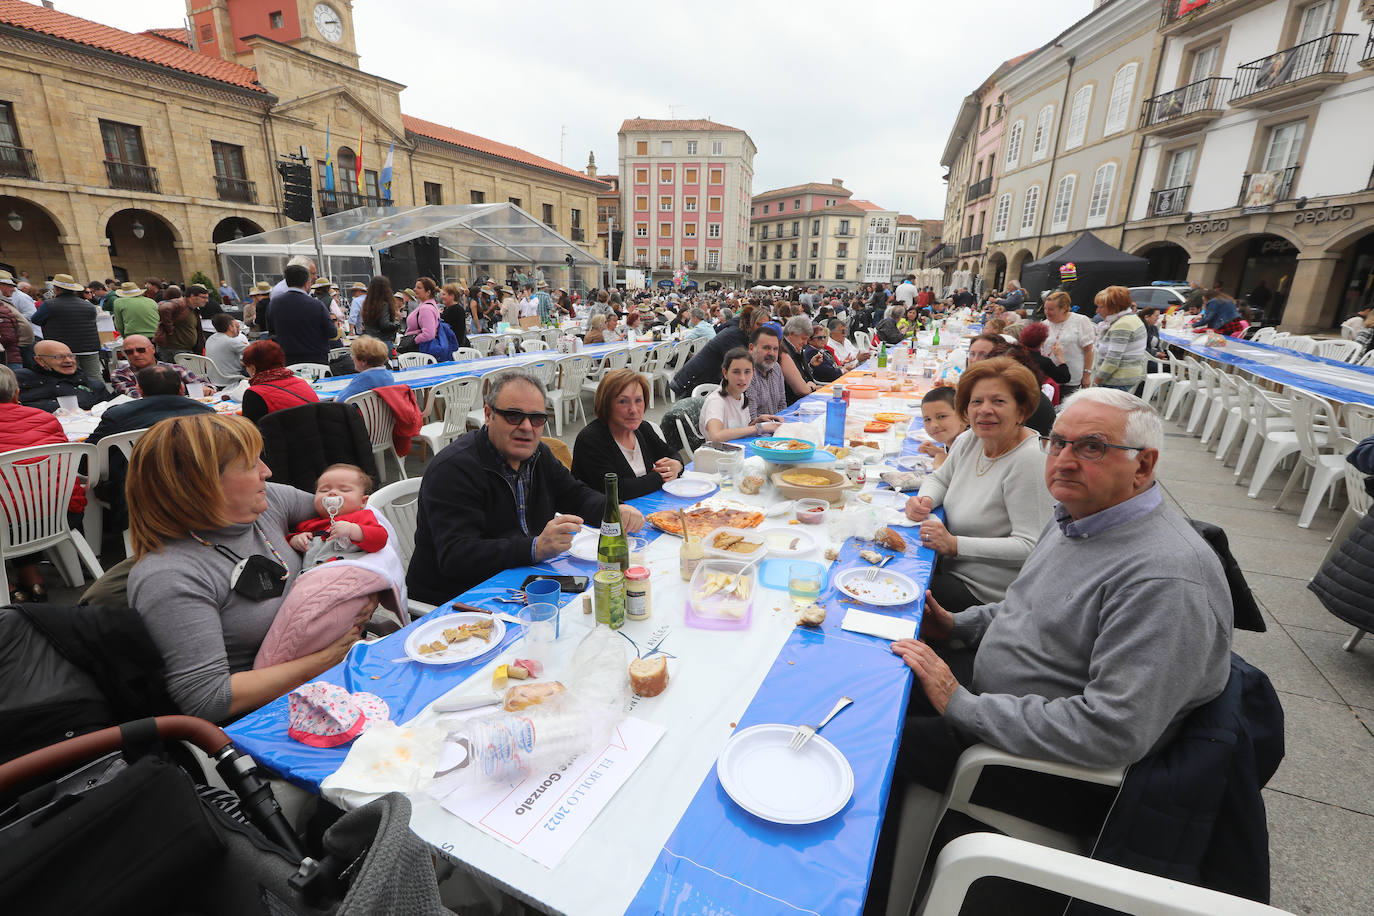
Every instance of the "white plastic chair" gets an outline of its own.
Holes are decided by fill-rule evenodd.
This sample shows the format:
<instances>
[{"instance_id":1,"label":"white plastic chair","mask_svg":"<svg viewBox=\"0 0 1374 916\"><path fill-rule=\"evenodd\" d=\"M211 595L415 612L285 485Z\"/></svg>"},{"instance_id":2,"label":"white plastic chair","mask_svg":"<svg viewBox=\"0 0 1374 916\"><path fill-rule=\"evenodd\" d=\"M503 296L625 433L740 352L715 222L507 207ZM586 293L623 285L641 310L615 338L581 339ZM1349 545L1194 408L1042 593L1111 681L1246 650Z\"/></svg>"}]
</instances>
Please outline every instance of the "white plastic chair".
<instances>
[{"instance_id":1,"label":"white plastic chair","mask_svg":"<svg viewBox=\"0 0 1374 916\"><path fill-rule=\"evenodd\" d=\"M331 374L329 366L316 363L296 363L285 367L294 374L312 383L329 376Z\"/></svg>"},{"instance_id":2,"label":"white plastic chair","mask_svg":"<svg viewBox=\"0 0 1374 916\"><path fill-rule=\"evenodd\" d=\"M478 375L448 380L431 389L426 409L426 419L435 415L437 405L442 407L442 419L422 425L417 437L424 441L431 455L435 455L451 442L466 432L469 413L479 401L482 393L482 379Z\"/></svg>"},{"instance_id":3,"label":"white plastic chair","mask_svg":"<svg viewBox=\"0 0 1374 916\"><path fill-rule=\"evenodd\" d=\"M626 367L636 372L641 372L642 368L648 357L651 346L635 346L627 349L627 358Z\"/></svg>"},{"instance_id":4,"label":"white plastic chair","mask_svg":"<svg viewBox=\"0 0 1374 916\"><path fill-rule=\"evenodd\" d=\"M409 478L380 488L369 497L368 508L382 514L391 525L396 536L393 544L401 559L403 567L408 567L413 552L418 512L418 494L423 478ZM408 597L407 606L411 617L418 617L433 611L436 607Z\"/></svg>"},{"instance_id":5,"label":"white plastic chair","mask_svg":"<svg viewBox=\"0 0 1374 916\"><path fill-rule=\"evenodd\" d=\"M1316 339L1306 336L1290 336L1281 345L1296 351L1310 354L1315 353L1318 343Z\"/></svg>"},{"instance_id":6,"label":"white plastic chair","mask_svg":"<svg viewBox=\"0 0 1374 916\"><path fill-rule=\"evenodd\" d=\"M601 358L600 364L592 370L582 387L582 391L594 395L602 377L609 372L627 367L630 356L628 349L620 349L609 352Z\"/></svg>"},{"instance_id":7,"label":"white plastic chair","mask_svg":"<svg viewBox=\"0 0 1374 916\"><path fill-rule=\"evenodd\" d=\"M559 328L547 327L542 330L542 337L545 343L547 343L550 349L557 349L561 332Z\"/></svg>"},{"instance_id":8,"label":"white plastic chair","mask_svg":"<svg viewBox=\"0 0 1374 916\"><path fill-rule=\"evenodd\" d=\"M559 375L557 387L547 392L554 411L555 431L558 437L562 436L565 409L568 410L570 420L574 420L579 413L586 422L586 412L581 400L583 387L590 373L594 370L596 358L586 355L577 354L562 357L557 360Z\"/></svg>"},{"instance_id":9,"label":"white plastic chair","mask_svg":"<svg viewBox=\"0 0 1374 916\"><path fill-rule=\"evenodd\" d=\"M472 348L477 350L481 356L485 356L490 355L493 347L497 340L498 335L488 333L469 335L470 344Z\"/></svg>"},{"instance_id":10,"label":"white plastic chair","mask_svg":"<svg viewBox=\"0 0 1374 916\"><path fill-rule=\"evenodd\" d=\"M452 352L452 359L456 362L474 359L480 359L483 355L480 351L472 347L461 347Z\"/></svg>"},{"instance_id":11,"label":"white plastic chair","mask_svg":"<svg viewBox=\"0 0 1374 916\"><path fill-rule=\"evenodd\" d=\"M1193 368L1199 365L1196 359L1189 357L1171 359L1170 368L1174 376L1171 383L1167 404L1162 412L1165 419L1172 419L1174 414L1183 404L1188 396L1196 396L1198 387Z\"/></svg>"},{"instance_id":12,"label":"white plastic chair","mask_svg":"<svg viewBox=\"0 0 1374 916\"><path fill-rule=\"evenodd\" d=\"M328 353L327 360L331 365L334 360L351 355L351 351L349 347L334 347Z\"/></svg>"},{"instance_id":13,"label":"white plastic chair","mask_svg":"<svg viewBox=\"0 0 1374 916\"><path fill-rule=\"evenodd\" d=\"M1236 464L1234 483L1240 484L1256 446L1267 442L1269 433L1293 429L1287 398L1268 391L1249 379L1242 379L1242 385L1248 397L1247 429Z\"/></svg>"},{"instance_id":14,"label":"white plastic chair","mask_svg":"<svg viewBox=\"0 0 1374 916\"><path fill-rule=\"evenodd\" d=\"M719 383L703 383L695 386L692 391L691 397L704 397L708 395L713 391L719 390Z\"/></svg>"},{"instance_id":15,"label":"white plastic chair","mask_svg":"<svg viewBox=\"0 0 1374 916\"><path fill-rule=\"evenodd\" d=\"M398 469L400 479L406 479L407 475L404 464L404 459L396 452L393 437L395 418L390 406L372 390L348 398L345 402L358 408L362 415L375 456L380 477L385 480L385 459L388 452L393 458Z\"/></svg>"},{"instance_id":16,"label":"white plastic chair","mask_svg":"<svg viewBox=\"0 0 1374 916\"><path fill-rule=\"evenodd\" d=\"M649 349L639 371L645 376L649 389L649 408L653 409L655 405L655 395L660 377L660 370L665 357L673 352L673 344L660 344Z\"/></svg>"},{"instance_id":17,"label":"white plastic chair","mask_svg":"<svg viewBox=\"0 0 1374 916\"><path fill-rule=\"evenodd\" d=\"M1322 499L1333 485L1344 476L1345 456L1327 451L1329 442L1332 448L1340 434L1340 424L1330 403L1324 399L1297 389L1289 389L1292 400L1292 417L1301 459L1296 465L1273 508L1279 509L1302 477L1310 470L1311 476L1308 493L1299 517L1299 527L1308 528ZM1325 433L1319 444L1316 437L1319 430Z\"/></svg>"},{"instance_id":18,"label":"white plastic chair","mask_svg":"<svg viewBox=\"0 0 1374 916\"><path fill-rule=\"evenodd\" d=\"M1216 460L1224 462L1237 441L1238 434L1245 425L1250 412L1248 392L1243 388L1241 380L1237 375L1221 372L1218 376L1222 405L1221 428L1217 436Z\"/></svg>"},{"instance_id":19,"label":"white plastic chair","mask_svg":"<svg viewBox=\"0 0 1374 916\"><path fill-rule=\"evenodd\" d=\"M1186 429L1190 435L1203 435L1205 421L1218 397L1218 384L1216 380L1217 370L1207 363L1199 362L1193 376L1198 382L1198 392L1194 400L1192 411ZM1205 436L1202 444L1206 444Z\"/></svg>"},{"instance_id":20,"label":"white plastic chair","mask_svg":"<svg viewBox=\"0 0 1374 916\"><path fill-rule=\"evenodd\" d=\"M1276 331L1273 336L1269 339L1268 343L1275 346L1287 346L1287 341L1294 336L1290 332Z\"/></svg>"},{"instance_id":21,"label":"white plastic chair","mask_svg":"<svg viewBox=\"0 0 1374 916\"><path fill-rule=\"evenodd\" d=\"M419 352L411 352L398 355L398 363L400 369L416 368L436 364L438 359L427 353Z\"/></svg>"},{"instance_id":22,"label":"white plastic chair","mask_svg":"<svg viewBox=\"0 0 1374 916\"><path fill-rule=\"evenodd\" d=\"M96 460L94 447L81 443L36 446L0 453L0 558L14 558L48 550L53 551L53 560L68 586L77 587L84 582L80 568L83 563L95 579L104 573L94 551L84 538L68 524L68 508L74 486L79 476L79 466L84 459L89 465ZM0 573L5 579L4 594L8 596L10 588L7 573Z\"/></svg>"},{"instance_id":23,"label":"white plastic chair","mask_svg":"<svg viewBox=\"0 0 1374 916\"><path fill-rule=\"evenodd\" d=\"M110 478L111 455L117 450L128 460L136 443L148 429L144 428L103 437L96 443L91 445L93 456L87 464L87 505L83 518L83 532L87 542L96 554L100 554L103 544L104 511L113 508L111 504L99 498L96 493L96 487ZM126 529L124 538L126 557L133 556L131 540Z\"/></svg>"},{"instance_id":24,"label":"white plastic chair","mask_svg":"<svg viewBox=\"0 0 1374 916\"><path fill-rule=\"evenodd\" d=\"M1371 349L1362 356L1357 359L1352 361L1352 365L1363 366L1374 366L1374 349Z\"/></svg>"},{"instance_id":25,"label":"white plastic chair","mask_svg":"<svg viewBox=\"0 0 1374 916\"><path fill-rule=\"evenodd\" d=\"M934 865L930 887L917 916L959 913L971 885L980 878L995 876L1038 887L1116 911L1147 916L1290 916L1288 912L1254 901L1189 884L992 833L975 833L957 837L944 847Z\"/></svg>"},{"instance_id":26,"label":"white plastic chair","mask_svg":"<svg viewBox=\"0 0 1374 916\"><path fill-rule=\"evenodd\" d=\"M1318 340L1312 354L1324 358L1342 361L1348 361L1361 348L1352 340L1334 340Z\"/></svg>"},{"instance_id":27,"label":"white plastic chair","mask_svg":"<svg viewBox=\"0 0 1374 916\"><path fill-rule=\"evenodd\" d=\"M230 376L220 372L212 360L207 357L190 353L175 354L174 361L218 388L235 384L243 380L243 376Z\"/></svg>"},{"instance_id":28,"label":"white plastic chair","mask_svg":"<svg viewBox=\"0 0 1374 916\"><path fill-rule=\"evenodd\" d=\"M543 358L524 364L520 367L522 371L534 376L544 384L546 391L546 404L552 406L552 398L547 395L554 390L557 383L558 371L558 361L551 356L547 358Z\"/></svg>"},{"instance_id":29,"label":"white plastic chair","mask_svg":"<svg viewBox=\"0 0 1374 916\"><path fill-rule=\"evenodd\" d=\"M1252 338L1253 341L1260 343L1272 343L1273 339L1278 332L1276 328L1271 326L1258 329Z\"/></svg>"},{"instance_id":30,"label":"white plastic chair","mask_svg":"<svg viewBox=\"0 0 1374 916\"><path fill-rule=\"evenodd\" d=\"M1292 428L1284 429L1268 429L1264 435L1264 440L1247 495L1251 499L1256 499L1269 478L1282 460L1299 452L1301 448L1299 437L1296 431L1298 420L1293 414L1294 393L1291 389L1287 394L1289 403L1287 412L1292 418ZM1311 432L1313 441L1324 447L1329 438L1325 430ZM1258 413L1264 409L1260 402L1252 401Z\"/></svg>"},{"instance_id":31,"label":"white plastic chair","mask_svg":"<svg viewBox=\"0 0 1374 916\"><path fill-rule=\"evenodd\" d=\"M511 370L510 366L486 371L480 377L481 389L478 401L475 407L467 413L467 424L475 428L480 428L485 422L484 399L494 379Z\"/></svg>"},{"instance_id":32,"label":"white plastic chair","mask_svg":"<svg viewBox=\"0 0 1374 916\"><path fill-rule=\"evenodd\" d=\"M539 339L526 339L521 341L521 349L524 353L547 351L552 348L541 338Z\"/></svg>"},{"instance_id":33,"label":"white plastic chair","mask_svg":"<svg viewBox=\"0 0 1374 916\"><path fill-rule=\"evenodd\" d=\"M1157 395L1167 391L1167 386L1174 379L1171 363L1175 361L1166 355L1163 359L1155 360L1163 366L1161 371L1147 373L1145 377L1141 395L1142 399L1148 403L1152 402Z\"/></svg>"}]
</instances>

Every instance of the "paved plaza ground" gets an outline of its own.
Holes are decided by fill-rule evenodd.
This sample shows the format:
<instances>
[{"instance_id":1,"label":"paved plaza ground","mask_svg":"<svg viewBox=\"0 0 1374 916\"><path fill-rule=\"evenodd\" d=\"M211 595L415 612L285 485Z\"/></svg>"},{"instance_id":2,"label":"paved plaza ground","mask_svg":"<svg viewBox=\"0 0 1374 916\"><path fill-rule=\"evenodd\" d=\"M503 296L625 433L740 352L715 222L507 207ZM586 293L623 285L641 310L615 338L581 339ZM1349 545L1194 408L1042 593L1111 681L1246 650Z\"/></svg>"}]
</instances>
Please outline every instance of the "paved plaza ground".
<instances>
[{"instance_id":1,"label":"paved plaza ground","mask_svg":"<svg viewBox=\"0 0 1374 916\"><path fill-rule=\"evenodd\" d=\"M1309 530L1296 526L1302 495L1293 495L1282 512L1272 508L1287 474L1277 471L1257 500L1248 499L1232 473L1179 424L1166 422L1166 444L1157 475L1169 500L1182 514L1219 525L1227 531L1233 552L1263 608L1269 629L1264 634L1237 631L1234 649L1268 674L1285 709L1286 759L1264 792L1271 837L1273 904L1299 914L1354 914L1374 911L1374 635L1349 654L1340 647L1353 630L1325 610L1305 586L1330 545L1327 540L1340 511L1321 508ZM51 601L76 602L79 590L54 587ZM422 474L423 460L415 453L408 459L408 473ZM582 424L565 425L563 439L571 445ZM101 562L111 566L122 557L107 551ZM666 406L661 402L648 416L659 420ZM61 582L48 566L49 582Z\"/></svg>"}]
</instances>

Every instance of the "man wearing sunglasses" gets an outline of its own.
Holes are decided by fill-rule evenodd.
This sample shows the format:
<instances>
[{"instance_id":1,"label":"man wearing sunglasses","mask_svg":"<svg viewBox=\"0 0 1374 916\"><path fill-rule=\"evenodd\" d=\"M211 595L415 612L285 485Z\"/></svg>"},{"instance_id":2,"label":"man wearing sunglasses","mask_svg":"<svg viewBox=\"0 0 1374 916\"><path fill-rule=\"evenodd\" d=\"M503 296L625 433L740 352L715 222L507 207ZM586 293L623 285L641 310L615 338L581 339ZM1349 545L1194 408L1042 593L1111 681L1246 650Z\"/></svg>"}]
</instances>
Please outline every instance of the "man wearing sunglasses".
<instances>
[{"instance_id":1,"label":"man wearing sunglasses","mask_svg":"<svg viewBox=\"0 0 1374 916\"><path fill-rule=\"evenodd\" d=\"M138 371L154 366L162 366L174 371L185 385L200 384L204 395L214 394L215 388L211 383L179 363L158 361L153 340L143 335L131 334L124 337L123 349L128 363L112 372L111 381L116 393L135 398L142 397L137 378Z\"/></svg>"},{"instance_id":2,"label":"man wearing sunglasses","mask_svg":"<svg viewBox=\"0 0 1374 916\"><path fill-rule=\"evenodd\" d=\"M901 755L909 777L942 792L960 751L978 741L1017 755L1095 767L1131 765L1169 741L1188 712L1219 695L1229 680L1233 607L1218 555L1164 499L1153 477L1164 435L1158 414L1140 398L1112 389L1090 388L1073 395L1043 442L1047 455L1044 479L1056 503L1054 516L1002 601L951 614L927 596L920 640L899 640L892 648L914 671L926 696L913 695L912 709L925 708L908 722ZM943 649L949 663L926 642L954 636L976 649L971 659ZM1044 794L1019 786L1021 796Z\"/></svg>"},{"instance_id":3,"label":"man wearing sunglasses","mask_svg":"<svg viewBox=\"0 0 1374 916\"><path fill-rule=\"evenodd\" d=\"M406 580L410 594L420 601L440 605L502 570L538 564L567 551L584 524L598 525L604 513L605 495L577 480L539 440L547 421L545 390L539 379L514 369L495 378L484 400L485 425L451 443L426 467L419 495L415 545ZM644 517L631 506L620 505L621 518L628 532L639 531Z\"/></svg>"}]
</instances>

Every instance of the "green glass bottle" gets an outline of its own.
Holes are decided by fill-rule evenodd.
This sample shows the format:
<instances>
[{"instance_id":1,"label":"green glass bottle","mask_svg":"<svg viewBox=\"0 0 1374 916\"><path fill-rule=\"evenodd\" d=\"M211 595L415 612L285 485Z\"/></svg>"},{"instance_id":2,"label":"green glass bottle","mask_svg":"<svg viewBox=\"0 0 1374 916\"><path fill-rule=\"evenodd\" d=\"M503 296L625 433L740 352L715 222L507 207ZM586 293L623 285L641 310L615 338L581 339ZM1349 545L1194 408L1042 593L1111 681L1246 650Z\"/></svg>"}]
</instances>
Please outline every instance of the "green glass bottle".
<instances>
[{"instance_id":1,"label":"green glass bottle","mask_svg":"<svg viewBox=\"0 0 1374 916\"><path fill-rule=\"evenodd\" d=\"M607 473L604 477L606 502L597 549L598 570L614 569L622 573L627 569L629 558L628 541L621 519L618 498L618 476L613 473Z\"/></svg>"},{"instance_id":2,"label":"green glass bottle","mask_svg":"<svg viewBox=\"0 0 1374 916\"><path fill-rule=\"evenodd\" d=\"M938 347L940 344L940 336L939 332L940 324L938 321L934 323L934 334L932 340L932 347Z\"/></svg>"},{"instance_id":3,"label":"green glass bottle","mask_svg":"<svg viewBox=\"0 0 1374 916\"><path fill-rule=\"evenodd\" d=\"M885 369L887 366L887 347L884 341L880 346L877 364L879 369Z\"/></svg>"}]
</instances>

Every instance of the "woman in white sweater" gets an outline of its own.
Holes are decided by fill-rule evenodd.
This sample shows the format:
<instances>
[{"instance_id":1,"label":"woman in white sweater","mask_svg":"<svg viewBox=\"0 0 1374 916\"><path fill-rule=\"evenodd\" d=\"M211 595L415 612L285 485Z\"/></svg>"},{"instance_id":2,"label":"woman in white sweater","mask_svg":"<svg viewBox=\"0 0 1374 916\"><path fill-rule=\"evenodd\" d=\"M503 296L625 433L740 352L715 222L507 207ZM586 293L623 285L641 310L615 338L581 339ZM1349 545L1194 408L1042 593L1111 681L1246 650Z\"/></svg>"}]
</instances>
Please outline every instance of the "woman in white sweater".
<instances>
[{"instance_id":1,"label":"woman in white sweater","mask_svg":"<svg viewBox=\"0 0 1374 916\"><path fill-rule=\"evenodd\" d=\"M1001 600L1051 517L1052 502L1044 480L1045 459L1035 432L1024 425L1042 397L1032 372L1013 360L1001 357L977 362L962 376L956 395L956 408L971 427L955 441L944 464L924 481L917 495L909 499L904 510L909 518L920 523L921 544L936 551L940 558L930 588L938 604L952 611ZM944 523L930 513L941 505L946 510Z\"/></svg>"}]
</instances>

